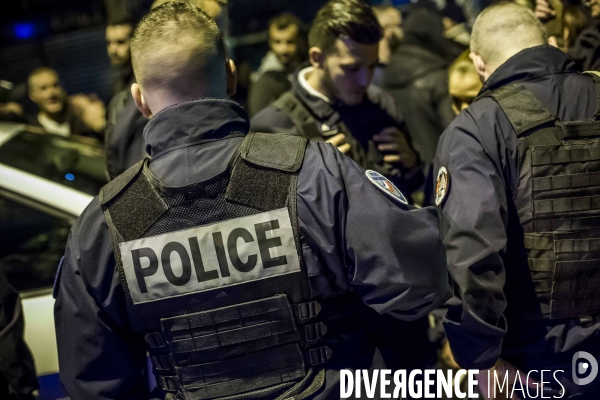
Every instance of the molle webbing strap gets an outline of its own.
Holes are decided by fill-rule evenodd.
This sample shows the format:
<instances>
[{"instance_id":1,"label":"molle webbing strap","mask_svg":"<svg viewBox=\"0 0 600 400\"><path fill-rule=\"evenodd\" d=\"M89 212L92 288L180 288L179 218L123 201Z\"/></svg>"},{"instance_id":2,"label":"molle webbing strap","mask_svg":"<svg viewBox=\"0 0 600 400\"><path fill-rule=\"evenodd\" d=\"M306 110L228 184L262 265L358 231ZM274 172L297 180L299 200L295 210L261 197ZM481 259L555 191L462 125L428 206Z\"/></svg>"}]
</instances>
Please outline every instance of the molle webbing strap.
<instances>
[{"instance_id":1,"label":"molle webbing strap","mask_svg":"<svg viewBox=\"0 0 600 400\"><path fill-rule=\"evenodd\" d=\"M533 192L539 192L552 190L567 189L582 188L596 186L600 186L600 172L593 172L591 173L585 173L566 175L560 175L541 177L532 179L532 186Z\"/></svg>"},{"instance_id":2,"label":"molle webbing strap","mask_svg":"<svg viewBox=\"0 0 600 400\"><path fill-rule=\"evenodd\" d=\"M547 214L568 213L572 212L585 211L600 210L600 196L586 196L584 197L562 198L558 199L542 200L534 200L534 205L535 215Z\"/></svg>"},{"instance_id":3,"label":"molle webbing strap","mask_svg":"<svg viewBox=\"0 0 600 400\"><path fill-rule=\"evenodd\" d=\"M544 150L540 151L532 150L531 159L531 165L534 166L572 163L577 162L584 162L600 160L600 147L594 148L585 148L565 150Z\"/></svg>"},{"instance_id":4,"label":"molle webbing strap","mask_svg":"<svg viewBox=\"0 0 600 400\"><path fill-rule=\"evenodd\" d=\"M556 117L531 93L523 87L515 84L504 86L482 97L490 97L496 101L501 107L511 123L518 136L520 136L528 131L541 125L556 120Z\"/></svg>"},{"instance_id":5,"label":"molle webbing strap","mask_svg":"<svg viewBox=\"0 0 600 400\"><path fill-rule=\"evenodd\" d=\"M273 103L273 106L283 111L302 134L310 139L317 139L323 137L317 127L317 121L305 105L290 91L285 93Z\"/></svg>"},{"instance_id":6,"label":"molle webbing strap","mask_svg":"<svg viewBox=\"0 0 600 400\"><path fill-rule=\"evenodd\" d=\"M573 139L576 138L582 139L596 137L600 136L600 121L576 121L572 122L559 123L557 124L558 132L561 138Z\"/></svg>"},{"instance_id":7,"label":"molle webbing strap","mask_svg":"<svg viewBox=\"0 0 600 400\"><path fill-rule=\"evenodd\" d=\"M596 229L600 226L600 216L592 216L590 217L564 218L548 219L535 219L532 221L533 225L533 232L569 232Z\"/></svg>"}]
</instances>

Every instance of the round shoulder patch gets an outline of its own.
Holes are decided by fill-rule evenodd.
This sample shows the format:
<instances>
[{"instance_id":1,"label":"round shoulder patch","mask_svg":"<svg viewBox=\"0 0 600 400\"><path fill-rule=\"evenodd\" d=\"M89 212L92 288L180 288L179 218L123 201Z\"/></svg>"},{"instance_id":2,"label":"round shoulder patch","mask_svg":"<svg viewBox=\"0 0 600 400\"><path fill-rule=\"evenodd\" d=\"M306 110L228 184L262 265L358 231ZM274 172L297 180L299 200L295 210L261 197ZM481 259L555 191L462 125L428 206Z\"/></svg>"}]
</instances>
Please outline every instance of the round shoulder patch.
<instances>
[{"instance_id":1,"label":"round shoulder patch","mask_svg":"<svg viewBox=\"0 0 600 400\"><path fill-rule=\"evenodd\" d=\"M379 173L375 171L371 170L367 170L365 173L367 177L377 188L388 196L399 202L403 204L408 205L407 200L397 187L388 179Z\"/></svg>"},{"instance_id":2,"label":"round shoulder patch","mask_svg":"<svg viewBox=\"0 0 600 400\"><path fill-rule=\"evenodd\" d=\"M435 205L440 206L444 201L449 191L450 187L450 176L446 167L447 166L441 166L438 172L435 189Z\"/></svg>"}]
</instances>

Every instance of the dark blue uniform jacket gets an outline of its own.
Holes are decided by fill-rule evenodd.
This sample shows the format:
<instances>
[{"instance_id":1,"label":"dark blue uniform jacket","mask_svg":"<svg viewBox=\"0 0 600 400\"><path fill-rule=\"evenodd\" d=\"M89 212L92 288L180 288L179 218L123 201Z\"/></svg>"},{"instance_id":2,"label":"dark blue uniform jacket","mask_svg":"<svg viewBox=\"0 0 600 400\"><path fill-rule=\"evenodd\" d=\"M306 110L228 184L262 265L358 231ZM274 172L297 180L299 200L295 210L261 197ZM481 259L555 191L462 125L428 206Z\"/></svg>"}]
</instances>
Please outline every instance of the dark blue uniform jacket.
<instances>
[{"instance_id":1,"label":"dark blue uniform jacket","mask_svg":"<svg viewBox=\"0 0 600 400\"><path fill-rule=\"evenodd\" d=\"M297 195L298 218L303 258L309 277L309 287L313 298L327 298L356 289L366 304L376 311L407 320L417 319L449 298L450 289L444 248L439 238L437 214L433 208L415 209L402 205L378 190L365 176L364 171L329 143L309 143L298 180ZM147 398L148 392L142 373L145 366L146 352L142 330L134 321L131 302L126 298L117 274L108 227L98 201L94 199L73 227L55 289L56 299L55 312L61 379L69 395L75 399L125 398L130 399ZM177 104L158 113L150 122L145 131L146 150L151 156L150 170L165 186L181 186L208 179L222 172L249 129L246 113L237 103L226 100L205 99ZM382 368L383 364L380 353L365 335L360 335L335 354L328 365L325 390L315 398L339 398L339 368Z\"/></svg>"},{"instance_id":2,"label":"dark blue uniform jacket","mask_svg":"<svg viewBox=\"0 0 600 400\"><path fill-rule=\"evenodd\" d=\"M446 166L450 177L449 192L440 210L440 229L447 252L449 270L456 283L455 296L450 302L445 327L455 358L461 367L485 369L492 366L500 355L524 369L547 369L558 364L570 365L572 353L580 349L599 356L600 316L589 326L581 326L574 322L526 321L520 312L528 301L536 301L535 296L527 282L531 282L523 242L523 236L513 200L520 176L518 162L517 137L509 121L497 103L490 98L481 98L464 110L446 130L440 139L434 169L434 177L442 165ZM577 73L573 61L560 51L547 45L522 50L495 71L482 88L481 94L511 83L520 83L536 96L547 109L563 121L589 119L596 110L596 96L592 77Z\"/></svg>"}]
</instances>

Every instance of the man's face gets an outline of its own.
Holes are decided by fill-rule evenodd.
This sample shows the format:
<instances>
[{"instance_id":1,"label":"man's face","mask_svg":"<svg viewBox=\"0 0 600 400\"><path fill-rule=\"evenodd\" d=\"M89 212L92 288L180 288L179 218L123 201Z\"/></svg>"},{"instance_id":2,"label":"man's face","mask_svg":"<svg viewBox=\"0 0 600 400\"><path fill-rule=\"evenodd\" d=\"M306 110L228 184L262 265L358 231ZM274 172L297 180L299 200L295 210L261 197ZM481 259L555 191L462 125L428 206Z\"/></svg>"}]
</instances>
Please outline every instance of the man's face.
<instances>
[{"instance_id":1,"label":"man's face","mask_svg":"<svg viewBox=\"0 0 600 400\"><path fill-rule=\"evenodd\" d=\"M479 76L476 72L468 73L454 72L450 74L449 81L449 91L452 101L452 107L455 113L458 114L470 105L477 96L482 86L481 80Z\"/></svg>"},{"instance_id":2,"label":"man's face","mask_svg":"<svg viewBox=\"0 0 600 400\"><path fill-rule=\"evenodd\" d=\"M132 32L132 26L128 24L121 25L108 26L106 30L106 42L108 55L113 66L121 66L126 64L130 59L130 43Z\"/></svg>"},{"instance_id":3,"label":"man's face","mask_svg":"<svg viewBox=\"0 0 600 400\"><path fill-rule=\"evenodd\" d=\"M269 45L271 49L275 54L280 62L285 66L288 65L297 59L298 53L298 40L299 28L295 25L291 25L284 29L279 29L275 26L272 26L269 30Z\"/></svg>"},{"instance_id":4,"label":"man's face","mask_svg":"<svg viewBox=\"0 0 600 400\"><path fill-rule=\"evenodd\" d=\"M398 10L394 9L390 9L381 14L378 19L380 24L384 31L384 38L388 43L389 47L392 52L397 49L402 42L404 37L402 29L402 15Z\"/></svg>"},{"instance_id":5,"label":"man's face","mask_svg":"<svg viewBox=\"0 0 600 400\"><path fill-rule=\"evenodd\" d=\"M374 70L378 63L378 56L379 48L378 43L370 45L358 43L348 38L344 39L336 39L334 46L325 53L322 67L324 72L325 85L331 95L343 103L350 106L359 104L362 100L371 82Z\"/></svg>"},{"instance_id":6,"label":"man's face","mask_svg":"<svg viewBox=\"0 0 600 400\"><path fill-rule=\"evenodd\" d=\"M51 115L58 114L63 111L66 96L62 87L60 84L58 75L56 73L49 71L44 71L32 78L29 90L30 90L30 98L38 107L41 111Z\"/></svg>"}]
</instances>

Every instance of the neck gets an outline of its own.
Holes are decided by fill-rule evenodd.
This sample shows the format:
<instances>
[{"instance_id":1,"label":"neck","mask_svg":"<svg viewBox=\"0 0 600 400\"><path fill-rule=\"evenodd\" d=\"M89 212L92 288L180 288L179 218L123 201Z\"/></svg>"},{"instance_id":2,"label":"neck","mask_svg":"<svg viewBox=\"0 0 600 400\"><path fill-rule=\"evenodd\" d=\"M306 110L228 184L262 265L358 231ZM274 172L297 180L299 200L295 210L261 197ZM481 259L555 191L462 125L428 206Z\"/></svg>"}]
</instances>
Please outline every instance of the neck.
<instances>
[{"instance_id":1,"label":"neck","mask_svg":"<svg viewBox=\"0 0 600 400\"><path fill-rule=\"evenodd\" d=\"M39 114L60 124L64 123L66 120L66 114L64 110L58 113L49 113L45 111L39 110Z\"/></svg>"},{"instance_id":2,"label":"neck","mask_svg":"<svg viewBox=\"0 0 600 400\"><path fill-rule=\"evenodd\" d=\"M189 96L191 95L183 96L165 91L158 93L152 93L151 98L156 100L147 99L149 107L153 116L164 109L174 105L188 101L203 99L208 98L226 99L226 95L222 93L198 93L197 95Z\"/></svg>"},{"instance_id":3,"label":"neck","mask_svg":"<svg viewBox=\"0 0 600 400\"><path fill-rule=\"evenodd\" d=\"M329 99L333 99L331 92L326 88L325 81L323 71L315 68L314 70L306 74L306 80L309 86Z\"/></svg>"}]
</instances>

